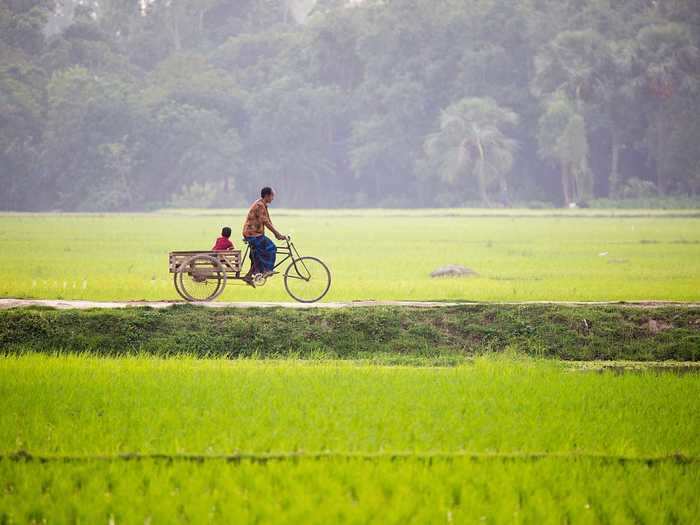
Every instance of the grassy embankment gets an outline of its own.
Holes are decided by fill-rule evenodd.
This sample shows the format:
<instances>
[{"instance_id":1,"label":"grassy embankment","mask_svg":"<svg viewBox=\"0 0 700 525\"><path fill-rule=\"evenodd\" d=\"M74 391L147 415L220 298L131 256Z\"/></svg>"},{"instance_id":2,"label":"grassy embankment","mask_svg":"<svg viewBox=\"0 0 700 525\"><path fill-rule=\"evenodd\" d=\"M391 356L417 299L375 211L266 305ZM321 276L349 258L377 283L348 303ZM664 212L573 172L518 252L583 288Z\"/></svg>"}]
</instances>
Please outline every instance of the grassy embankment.
<instances>
[{"instance_id":1,"label":"grassy embankment","mask_svg":"<svg viewBox=\"0 0 700 525\"><path fill-rule=\"evenodd\" d=\"M416 358L436 363L455 363L477 354L509 351L532 356L576 360L700 361L700 308L677 306L647 308L619 305L597 306L509 305L467 305L426 309L397 307L297 310L279 308L213 309L183 305L165 309L133 308L117 310L58 310L35 308L0 311L0 351L11 354L30 352L51 353L69 352L108 356L140 353L159 356L188 355L200 357L280 357L361 359L407 363Z\"/></svg>"},{"instance_id":2,"label":"grassy embankment","mask_svg":"<svg viewBox=\"0 0 700 525\"><path fill-rule=\"evenodd\" d=\"M373 299L508 301L541 300L700 300L700 218L696 211L508 210L364 210L309 211L273 209L273 218L281 230L292 235L302 254L316 255L328 263L333 273L333 285L325 301ZM100 300L178 299L167 269L167 252L179 249L209 249L223 224L233 226L235 242L245 210L188 211L147 214L0 214L0 296ZM220 300L228 301L289 300L279 276L257 290L236 283L229 285ZM428 273L445 264L460 264L479 272L477 278L432 280Z\"/></svg>"},{"instance_id":3,"label":"grassy embankment","mask_svg":"<svg viewBox=\"0 0 700 525\"><path fill-rule=\"evenodd\" d=\"M691 523L698 514L700 376L696 374L597 374L572 371L561 362L483 358L452 368L379 367L337 362L261 361L23 356L0 358L0 518L4 522L209 522L234 521L288 523L371 522L381 523L472 522L666 522Z\"/></svg>"}]
</instances>

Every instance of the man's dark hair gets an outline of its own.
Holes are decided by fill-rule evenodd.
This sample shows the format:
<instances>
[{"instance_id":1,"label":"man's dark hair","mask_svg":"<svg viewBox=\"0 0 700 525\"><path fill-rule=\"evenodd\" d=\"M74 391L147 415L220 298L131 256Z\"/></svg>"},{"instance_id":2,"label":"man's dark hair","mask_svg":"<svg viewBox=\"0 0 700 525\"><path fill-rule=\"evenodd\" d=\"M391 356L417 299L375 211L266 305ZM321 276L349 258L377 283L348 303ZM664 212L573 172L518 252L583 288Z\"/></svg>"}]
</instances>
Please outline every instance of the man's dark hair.
<instances>
[{"instance_id":1,"label":"man's dark hair","mask_svg":"<svg viewBox=\"0 0 700 525\"><path fill-rule=\"evenodd\" d=\"M268 195L273 193L273 191L271 187L263 187L261 190L261 198L263 198Z\"/></svg>"},{"instance_id":2,"label":"man's dark hair","mask_svg":"<svg viewBox=\"0 0 700 525\"><path fill-rule=\"evenodd\" d=\"M230 227L223 227L221 234L223 237L228 238L231 236L232 231Z\"/></svg>"}]
</instances>

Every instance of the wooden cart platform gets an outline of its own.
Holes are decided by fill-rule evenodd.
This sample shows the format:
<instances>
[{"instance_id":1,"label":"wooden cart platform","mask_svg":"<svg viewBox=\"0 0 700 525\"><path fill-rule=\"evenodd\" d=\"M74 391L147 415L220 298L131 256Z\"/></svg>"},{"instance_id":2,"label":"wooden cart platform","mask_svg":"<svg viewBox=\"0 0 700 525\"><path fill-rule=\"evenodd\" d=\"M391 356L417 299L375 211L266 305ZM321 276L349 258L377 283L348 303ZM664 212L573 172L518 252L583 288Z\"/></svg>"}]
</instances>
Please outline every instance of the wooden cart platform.
<instances>
[{"instance_id":1,"label":"wooden cart platform","mask_svg":"<svg viewBox=\"0 0 700 525\"><path fill-rule=\"evenodd\" d=\"M183 263L195 256L208 256L213 258L218 261L227 273L239 273L241 266L241 250L228 250L226 251L173 251L169 253L169 273L177 273L183 271Z\"/></svg>"}]
</instances>

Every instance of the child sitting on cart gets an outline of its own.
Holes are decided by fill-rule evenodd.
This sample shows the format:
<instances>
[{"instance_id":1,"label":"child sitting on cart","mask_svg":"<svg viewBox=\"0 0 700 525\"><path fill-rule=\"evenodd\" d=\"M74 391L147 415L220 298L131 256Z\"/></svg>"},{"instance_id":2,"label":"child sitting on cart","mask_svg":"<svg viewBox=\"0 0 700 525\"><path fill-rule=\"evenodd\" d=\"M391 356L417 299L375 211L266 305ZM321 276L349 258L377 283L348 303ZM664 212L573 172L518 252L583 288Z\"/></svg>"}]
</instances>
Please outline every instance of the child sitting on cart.
<instances>
[{"instance_id":1,"label":"child sitting on cart","mask_svg":"<svg viewBox=\"0 0 700 525\"><path fill-rule=\"evenodd\" d=\"M222 230L221 235L216 241L211 251L224 251L236 249L234 245L230 240L230 238L232 231L230 227L224 227Z\"/></svg>"}]
</instances>

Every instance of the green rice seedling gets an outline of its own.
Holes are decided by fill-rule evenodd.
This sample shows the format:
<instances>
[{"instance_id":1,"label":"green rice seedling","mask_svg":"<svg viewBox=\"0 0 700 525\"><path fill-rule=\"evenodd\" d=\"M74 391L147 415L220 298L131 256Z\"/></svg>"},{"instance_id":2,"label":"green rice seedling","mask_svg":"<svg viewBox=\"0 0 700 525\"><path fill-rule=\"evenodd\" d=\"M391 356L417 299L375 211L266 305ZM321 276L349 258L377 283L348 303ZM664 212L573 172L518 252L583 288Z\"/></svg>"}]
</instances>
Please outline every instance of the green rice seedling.
<instances>
[{"instance_id":1,"label":"green rice seedling","mask_svg":"<svg viewBox=\"0 0 700 525\"><path fill-rule=\"evenodd\" d=\"M697 493L700 477L699 466L668 462L656 464L605 462L590 459L519 461L456 459L425 460L417 459L393 460L333 459L260 462L229 462L217 460L203 462L158 460L66 463L62 462L37 463L0 460L0 520L6 523L163 523L371 523L384 524L433 523L693 523L700 510Z\"/></svg>"},{"instance_id":2,"label":"green rice seedling","mask_svg":"<svg viewBox=\"0 0 700 525\"><path fill-rule=\"evenodd\" d=\"M0 358L0 453L9 454L22 450L41 455L109 455L130 453L205 454L317 452L360 453L393 452L458 452L599 454L644 457L677 453L690 456L700 455L700 419L700 374L644 373L621 374L573 372L557 362L486 357L453 367L381 367L334 361L245 361L139 358L105 359L32 355Z\"/></svg>"},{"instance_id":3,"label":"green rice seedling","mask_svg":"<svg viewBox=\"0 0 700 525\"><path fill-rule=\"evenodd\" d=\"M580 371L558 362L496 356L479 357L454 367L374 366L355 362L158 359L139 356L115 359L36 355L0 357L0 522L175 523L560 523L693 522L700 511L696 492L700 484L700 375L642 372L619 374Z\"/></svg>"}]
</instances>

